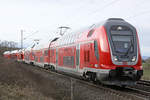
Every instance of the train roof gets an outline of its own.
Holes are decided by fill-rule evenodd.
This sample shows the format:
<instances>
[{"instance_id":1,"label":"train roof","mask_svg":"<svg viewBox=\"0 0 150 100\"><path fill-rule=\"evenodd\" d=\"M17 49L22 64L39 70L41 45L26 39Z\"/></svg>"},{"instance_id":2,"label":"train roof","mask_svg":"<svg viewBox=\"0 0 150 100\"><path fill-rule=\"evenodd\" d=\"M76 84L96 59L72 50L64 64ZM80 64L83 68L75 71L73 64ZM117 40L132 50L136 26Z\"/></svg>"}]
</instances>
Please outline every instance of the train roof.
<instances>
[{"instance_id":1,"label":"train roof","mask_svg":"<svg viewBox=\"0 0 150 100\"><path fill-rule=\"evenodd\" d=\"M39 50L44 48L48 48L49 46L49 41L42 41L34 47L33 50Z\"/></svg>"},{"instance_id":2,"label":"train roof","mask_svg":"<svg viewBox=\"0 0 150 100\"><path fill-rule=\"evenodd\" d=\"M19 49L18 52L24 52L26 50L24 49Z\"/></svg>"},{"instance_id":3,"label":"train roof","mask_svg":"<svg viewBox=\"0 0 150 100\"><path fill-rule=\"evenodd\" d=\"M88 31L94 28L104 25L106 22L107 21L104 21L97 23L87 27L85 27L81 29L74 31L71 32L66 34L59 38L57 42L55 43L61 45L62 45L70 43L74 43L81 35L82 37L82 33L86 31Z\"/></svg>"},{"instance_id":4,"label":"train roof","mask_svg":"<svg viewBox=\"0 0 150 100\"><path fill-rule=\"evenodd\" d=\"M30 46L28 47L23 51L29 51L33 48Z\"/></svg>"},{"instance_id":5,"label":"train roof","mask_svg":"<svg viewBox=\"0 0 150 100\"><path fill-rule=\"evenodd\" d=\"M11 54L16 53L18 53L18 50L15 50L11 51Z\"/></svg>"},{"instance_id":6,"label":"train roof","mask_svg":"<svg viewBox=\"0 0 150 100\"><path fill-rule=\"evenodd\" d=\"M39 44L34 47L33 50L39 50L44 48L48 48L49 47L49 43L45 43L43 44Z\"/></svg>"},{"instance_id":7,"label":"train roof","mask_svg":"<svg viewBox=\"0 0 150 100\"><path fill-rule=\"evenodd\" d=\"M90 30L97 27L104 25L106 22L111 21L126 21L124 19L120 18L109 18L103 21L97 22L99 23L95 23L91 25L78 30L71 32L72 34L76 33L74 34L79 33L89 30ZM69 34L70 34L70 33L69 32Z\"/></svg>"},{"instance_id":8,"label":"train roof","mask_svg":"<svg viewBox=\"0 0 150 100\"><path fill-rule=\"evenodd\" d=\"M10 54L10 51L6 51L2 54Z\"/></svg>"},{"instance_id":9,"label":"train roof","mask_svg":"<svg viewBox=\"0 0 150 100\"><path fill-rule=\"evenodd\" d=\"M48 48L50 43L53 43L57 41L58 39L59 41L59 37L55 37L55 38L45 41L45 40L42 41L32 49L34 50L38 50L46 48Z\"/></svg>"}]
</instances>

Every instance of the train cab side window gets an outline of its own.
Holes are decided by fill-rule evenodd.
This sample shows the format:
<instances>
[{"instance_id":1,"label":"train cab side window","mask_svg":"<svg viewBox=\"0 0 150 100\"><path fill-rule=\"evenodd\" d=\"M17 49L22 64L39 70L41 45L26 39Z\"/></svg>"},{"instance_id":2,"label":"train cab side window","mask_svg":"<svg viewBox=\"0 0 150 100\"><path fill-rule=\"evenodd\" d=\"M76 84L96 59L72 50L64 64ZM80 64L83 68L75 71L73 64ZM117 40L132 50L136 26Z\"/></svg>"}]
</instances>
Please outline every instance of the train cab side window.
<instances>
[{"instance_id":1,"label":"train cab side window","mask_svg":"<svg viewBox=\"0 0 150 100\"><path fill-rule=\"evenodd\" d=\"M94 31L94 29L91 29L88 33L87 37L93 36L92 35Z\"/></svg>"},{"instance_id":2,"label":"train cab side window","mask_svg":"<svg viewBox=\"0 0 150 100\"><path fill-rule=\"evenodd\" d=\"M94 49L95 55L97 60L99 61L99 57L98 44L96 40L94 42Z\"/></svg>"}]
</instances>

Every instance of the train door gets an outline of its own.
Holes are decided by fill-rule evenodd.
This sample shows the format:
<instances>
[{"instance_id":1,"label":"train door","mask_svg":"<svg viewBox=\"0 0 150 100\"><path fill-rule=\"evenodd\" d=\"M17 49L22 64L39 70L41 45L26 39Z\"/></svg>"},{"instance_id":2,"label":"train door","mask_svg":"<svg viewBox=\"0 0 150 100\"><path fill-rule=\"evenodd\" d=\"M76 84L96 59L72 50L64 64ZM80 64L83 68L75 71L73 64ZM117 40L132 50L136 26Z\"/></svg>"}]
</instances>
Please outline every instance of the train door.
<instances>
[{"instance_id":1,"label":"train door","mask_svg":"<svg viewBox=\"0 0 150 100\"><path fill-rule=\"evenodd\" d=\"M92 46L92 42L88 42L90 43L81 44L80 47L80 55L81 53L80 58L80 69L87 68L91 68L93 63L95 60L93 60L94 55L93 57L92 53L93 54Z\"/></svg>"},{"instance_id":2,"label":"train door","mask_svg":"<svg viewBox=\"0 0 150 100\"><path fill-rule=\"evenodd\" d=\"M76 49L76 67L77 71L79 71L80 61L80 44L77 44Z\"/></svg>"},{"instance_id":3,"label":"train door","mask_svg":"<svg viewBox=\"0 0 150 100\"><path fill-rule=\"evenodd\" d=\"M83 53L84 57L84 67L89 67L90 63L90 43L88 43L84 45L84 55Z\"/></svg>"}]
</instances>

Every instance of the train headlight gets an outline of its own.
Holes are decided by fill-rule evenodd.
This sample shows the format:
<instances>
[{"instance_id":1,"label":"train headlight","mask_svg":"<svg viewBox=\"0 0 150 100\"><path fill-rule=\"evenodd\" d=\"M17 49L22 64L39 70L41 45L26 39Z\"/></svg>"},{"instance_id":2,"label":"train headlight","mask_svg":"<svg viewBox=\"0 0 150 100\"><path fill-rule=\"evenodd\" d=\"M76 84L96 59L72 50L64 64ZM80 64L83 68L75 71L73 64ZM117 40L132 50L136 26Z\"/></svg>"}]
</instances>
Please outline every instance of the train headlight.
<instances>
[{"instance_id":1,"label":"train headlight","mask_svg":"<svg viewBox=\"0 0 150 100\"><path fill-rule=\"evenodd\" d=\"M114 61L118 61L117 57L115 56L113 57Z\"/></svg>"},{"instance_id":2,"label":"train headlight","mask_svg":"<svg viewBox=\"0 0 150 100\"><path fill-rule=\"evenodd\" d=\"M136 61L136 56L134 56L133 55L132 62Z\"/></svg>"},{"instance_id":3,"label":"train headlight","mask_svg":"<svg viewBox=\"0 0 150 100\"><path fill-rule=\"evenodd\" d=\"M98 66L98 64L95 64L96 69Z\"/></svg>"}]
</instances>

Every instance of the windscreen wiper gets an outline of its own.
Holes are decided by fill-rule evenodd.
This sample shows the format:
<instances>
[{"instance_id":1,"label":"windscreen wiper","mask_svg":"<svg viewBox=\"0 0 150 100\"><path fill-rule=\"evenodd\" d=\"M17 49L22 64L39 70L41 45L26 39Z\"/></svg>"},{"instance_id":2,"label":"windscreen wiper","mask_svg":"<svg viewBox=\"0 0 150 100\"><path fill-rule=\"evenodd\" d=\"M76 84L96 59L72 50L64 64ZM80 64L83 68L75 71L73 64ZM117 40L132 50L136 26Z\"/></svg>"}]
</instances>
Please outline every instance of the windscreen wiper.
<instances>
[{"instance_id":1,"label":"windscreen wiper","mask_svg":"<svg viewBox=\"0 0 150 100\"><path fill-rule=\"evenodd\" d=\"M131 44L127 51L124 55L125 56L127 56L132 46L134 46L133 43L132 39L131 41Z\"/></svg>"}]
</instances>

